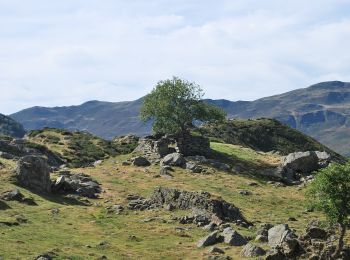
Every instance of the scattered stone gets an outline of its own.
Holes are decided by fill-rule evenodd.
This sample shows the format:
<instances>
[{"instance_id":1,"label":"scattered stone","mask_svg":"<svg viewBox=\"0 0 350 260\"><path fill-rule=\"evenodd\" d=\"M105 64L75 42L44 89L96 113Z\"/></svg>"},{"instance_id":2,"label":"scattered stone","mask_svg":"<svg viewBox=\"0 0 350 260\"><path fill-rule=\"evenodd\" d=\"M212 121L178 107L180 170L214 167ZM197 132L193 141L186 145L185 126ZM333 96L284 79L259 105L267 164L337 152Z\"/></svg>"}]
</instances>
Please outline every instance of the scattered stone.
<instances>
[{"instance_id":1,"label":"scattered stone","mask_svg":"<svg viewBox=\"0 0 350 260\"><path fill-rule=\"evenodd\" d=\"M22 158L17 162L16 175L18 182L25 187L36 192L43 193L51 193L51 182L50 178L49 169L47 162L44 158L38 156L30 155Z\"/></svg>"},{"instance_id":2,"label":"scattered stone","mask_svg":"<svg viewBox=\"0 0 350 260\"><path fill-rule=\"evenodd\" d=\"M251 182L247 184L249 185L247 186L258 186L259 184L255 182Z\"/></svg>"},{"instance_id":3,"label":"scattered stone","mask_svg":"<svg viewBox=\"0 0 350 260\"><path fill-rule=\"evenodd\" d=\"M221 234L223 237L224 242L232 246L241 246L247 244L247 243L246 239L237 232L230 227L229 227L225 229L224 230Z\"/></svg>"},{"instance_id":4,"label":"scattered stone","mask_svg":"<svg viewBox=\"0 0 350 260\"><path fill-rule=\"evenodd\" d=\"M124 209L124 206L120 205L114 205L112 206L107 208L107 212L110 213L120 214L120 213L124 211L125 207Z\"/></svg>"},{"instance_id":5,"label":"scattered stone","mask_svg":"<svg viewBox=\"0 0 350 260\"><path fill-rule=\"evenodd\" d=\"M101 164L102 164L103 161L102 160L98 160L99 161L95 161L93 164L94 167L96 167Z\"/></svg>"},{"instance_id":6,"label":"scattered stone","mask_svg":"<svg viewBox=\"0 0 350 260\"><path fill-rule=\"evenodd\" d=\"M294 222L298 220L294 217L290 217L289 216L288 221L291 221Z\"/></svg>"},{"instance_id":7,"label":"scattered stone","mask_svg":"<svg viewBox=\"0 0 350 260\"><path fill-rule=\"evenodd\" d=\"M240 192L239 190L239 194L246 196L251 195L253 194L249 191L245 190L241 190Z\"/></svg>"},{"instance_id":8,"label":"scattered stone","mask_svg":"<svg viewBox=\"0 0 350 260\"><path fill-rule=\"evenodd\" d=\"M131 164L131 162L127 161L123 161L122 164L122 166L130 166Z\"/></svg>"},{"instance_id":9,"label":"scattered stone","mask_svg":"<svg viewBox=\"0 0 350 260\"><path fill-rule=\"evenodd\" d=\"M282 250L276 249L271 249L273 250L269 251L265 259L266 260L287 260L290 259L286 257L281 251Z\"/></svg>"},{"instance_id":10,"label":"scattered stone","mask_svg":"<svg viewBox=\"0 0 350 260\"><path fill-rule=\"evenodd\" d=\"M215 244L219 242L220 240L219 231L215 231L213 232L207 236L201 239L197 244L197 246L198 248L210 246Z\"/></svg>"},{"instance_id":11,"label":"scattered stone","mask_svg":"<svg viewBox=\"0 0 350 260\"><path fill-rule=\"evenodd\" d=\"M142 156L137 156L139 157L132 158L131 160L134 166L138 166L143 167L150 166L151 164L146 158Z\"/></svg>"},{"instance_id":12,"label":"scattered stone","mask_svg":"<svg viewBox=\"0 0 350 260\"><path fill-rule=\"evenodd\" d=\"M217 247L211 247L208 251L209 253L214 254L225 254L224 250L221 249Z\"/></svg>"},{"instance_id":13,"label":"scattered stone","mask_svg":"<svg viewBox=\"0 0 350 260\"><path fill-rule=\"evenodd\" d=\"M246 257L254 257L261 256L266 254L266 251L260 247L257 246L250 243L247 243L243 248L241 252L241 256Z\"/></svg>"},{"instance_id":14,"label":"scattered stone","mask_svg":"<svg viewBox=\"0 0 350 260\"><path fill-rule=\"evenodd\" d=\"M193 173L202 173L203 171L203 167L194 162L187 162L186 165L186 169Z\"/></svg>"}]
</instances>

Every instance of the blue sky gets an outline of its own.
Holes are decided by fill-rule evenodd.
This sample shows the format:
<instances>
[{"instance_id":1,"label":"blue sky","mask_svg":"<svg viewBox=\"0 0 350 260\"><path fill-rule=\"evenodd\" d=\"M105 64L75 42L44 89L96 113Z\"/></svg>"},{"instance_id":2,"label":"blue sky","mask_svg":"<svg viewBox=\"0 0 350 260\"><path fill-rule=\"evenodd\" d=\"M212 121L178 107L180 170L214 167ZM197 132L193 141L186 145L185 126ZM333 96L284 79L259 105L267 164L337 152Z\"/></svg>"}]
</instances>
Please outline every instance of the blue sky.
<instances>
[{"instance_id":1,"label":"blue sky","mask_svg":"<svg viewBox=\"0 0 350 260\"><path fill-rule=\"evenodd\" d=\"M350 81L350 0L295 0L291 1L253 0L147 0L120 1L116 0L62 0L58 1L36 0L0 0L0 113L8 114L32 106L57 106L78 104L90 100L120 101L137 99L151 90L157 81L176 75L200 84L206 93L206 97L236 100L251 100L307 86L321 81L334 80Z\"/></svg>"}]
</instances>

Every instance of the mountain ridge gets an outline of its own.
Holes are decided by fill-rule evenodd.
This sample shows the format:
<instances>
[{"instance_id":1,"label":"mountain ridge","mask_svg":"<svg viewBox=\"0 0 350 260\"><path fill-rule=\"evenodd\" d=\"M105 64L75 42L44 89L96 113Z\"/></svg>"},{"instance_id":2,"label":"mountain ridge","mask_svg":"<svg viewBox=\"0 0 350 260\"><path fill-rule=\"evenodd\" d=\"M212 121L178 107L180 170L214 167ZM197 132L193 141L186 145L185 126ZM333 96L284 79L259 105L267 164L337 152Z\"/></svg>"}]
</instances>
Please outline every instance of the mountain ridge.
<instances>
[{"instance_id":1,"label":"mountain ridge","mask_svg":"<svg viewBox=\"0 0 350 260\"><path fill-rule=\"evenodd\" d=\"M232 101L224 99L206 99L205 102L219 106L227 112L229 118L240 118L244 119L255 118L274 118L309 135L324 144L344 155L350 156L350 109L350 83L338 81L330 81L317 83L306 88L297 89L284 93L251 101ZM26 109L11 115L11 117L23 124L25 128L29 130L50 127L85 130L102 137L110 139L116 136L130 133L140 135L148 135L151 130L151 124L141 122L139 118L139 110L142 104L142 98L132 101L115 102L95 101L89 101L77 106L56 107L52 108L36 107Z\"/></svg>"}]
</instances>

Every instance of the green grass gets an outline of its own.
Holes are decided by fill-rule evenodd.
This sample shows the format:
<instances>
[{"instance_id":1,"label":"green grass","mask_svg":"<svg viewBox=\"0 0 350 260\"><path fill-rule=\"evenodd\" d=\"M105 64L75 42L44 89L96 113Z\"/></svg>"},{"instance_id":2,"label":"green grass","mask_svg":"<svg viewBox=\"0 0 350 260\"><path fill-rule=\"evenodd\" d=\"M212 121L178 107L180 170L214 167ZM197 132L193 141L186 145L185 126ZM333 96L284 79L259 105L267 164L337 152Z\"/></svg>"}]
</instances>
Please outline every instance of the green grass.
<instances>
[{"instance_id":1,"label":"green grass","mask_svg":"<svg viewBox=\"0 0 350 260\"><path fill-rule=\"evenodd\" d=\"M197 249L196 244L199 239L209 233L193 225L182 225L171 220L172 216L187 215L190 211L178 211L170 212L162 209L142 212L125 210L121 215L108 214L104 208L116 204L127 204L126 196L131 193L149 197L155 187L160 186L172 187L190 191L206 191L211 193L215 196L220 197L240 208L244 216L257 227L261 223L287 223L300 234L308 222L314 219L323 219L322 215L318 212L310 213L305 212L305 200L303 192L294 187L277 188L262 181L257 181L247 177L246 173L237 174L218 172L209 175L191 174L185 170L177 168L172 180L153 177L159 172L159 167L153 166L146 168L127 166L122 166L120 162L134 155L120 155L106 160L96 168L75 169L76 172L83 172L92 176L102 184L103 192L100 199L91 200L92 206L85 206L78 200L69 199L60 195L46 196L40 196L20 188L24 195L34 198L39 206L29 206L15 202L6 202L11 209L0 210L0 220L15 221L15 216L20 214L28 219L28 223L10 227L0 225L1 240L0 247L0 256L6 259L32 259L45 252L52 251L58 255L58 259L96 259L104 255L111 259L201 259L208 254L206 249ZM218 152L230 156L238 162L261 165L272 164L277 157L269 154L257 153L250 149L232 145L212 143L212 148ZM0 193L15 187L10 181L11 170L14 166L13 162L1 159L6 168L0 171ZM239 254L242 247L229 247L225 253L235 259L240 259ZM255 235L256 228L251 230L237 227L233 227L243 234L250 236ZM251 196L243 196L238 193L243 189L253 192ZM157 217L162 219L151 222L142 223L142 219ZM51 213L53 208L58 208L60 212L57 216ZM175 228L184 227L189 229L179 233ZM288 217L295 217L297 222L288 222ZM248 186L252 181L258 182L259 186ZM98 244L103 241L108 242L103 247ZM227 247L219 244L218 247Z\"/></svg>"}]
</instances>

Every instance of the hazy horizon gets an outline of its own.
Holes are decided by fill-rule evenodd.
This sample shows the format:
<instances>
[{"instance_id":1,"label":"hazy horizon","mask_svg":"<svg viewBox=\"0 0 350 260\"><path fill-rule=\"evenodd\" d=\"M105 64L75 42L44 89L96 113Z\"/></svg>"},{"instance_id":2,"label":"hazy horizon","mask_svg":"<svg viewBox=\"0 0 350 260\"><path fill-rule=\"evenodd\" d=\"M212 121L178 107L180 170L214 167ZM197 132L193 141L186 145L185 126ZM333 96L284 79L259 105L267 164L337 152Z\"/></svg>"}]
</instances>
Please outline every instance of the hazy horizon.
<instances>
[{"instance_id":1,"label":"hazy horizon","mask_svg":"<svg viewBox=\"0 0 350 260\"><path fill-rule=\"evenodd\" d=\"M90 100L95 100L115 102L138 99L148 93L158 81L175 75L197 83L206 91L206 98L235 100L252 100L310 86L323 81L350 81L350 54L347 49L350 44L350 2L343 0L312 0L307 2L298 0L292 2L247 0L230 1L226 0L212 1L181 0L173 1L152 0L148 1L136 0L132 2L85 0L50 2L42 0L30 0L25 2L17 0L0 0L0 20L3 25L0 29L0 67L2 73L0 79L0 113L10 114L32 106L59 106L78 105Z\"/></svg>"}]
</instances>

